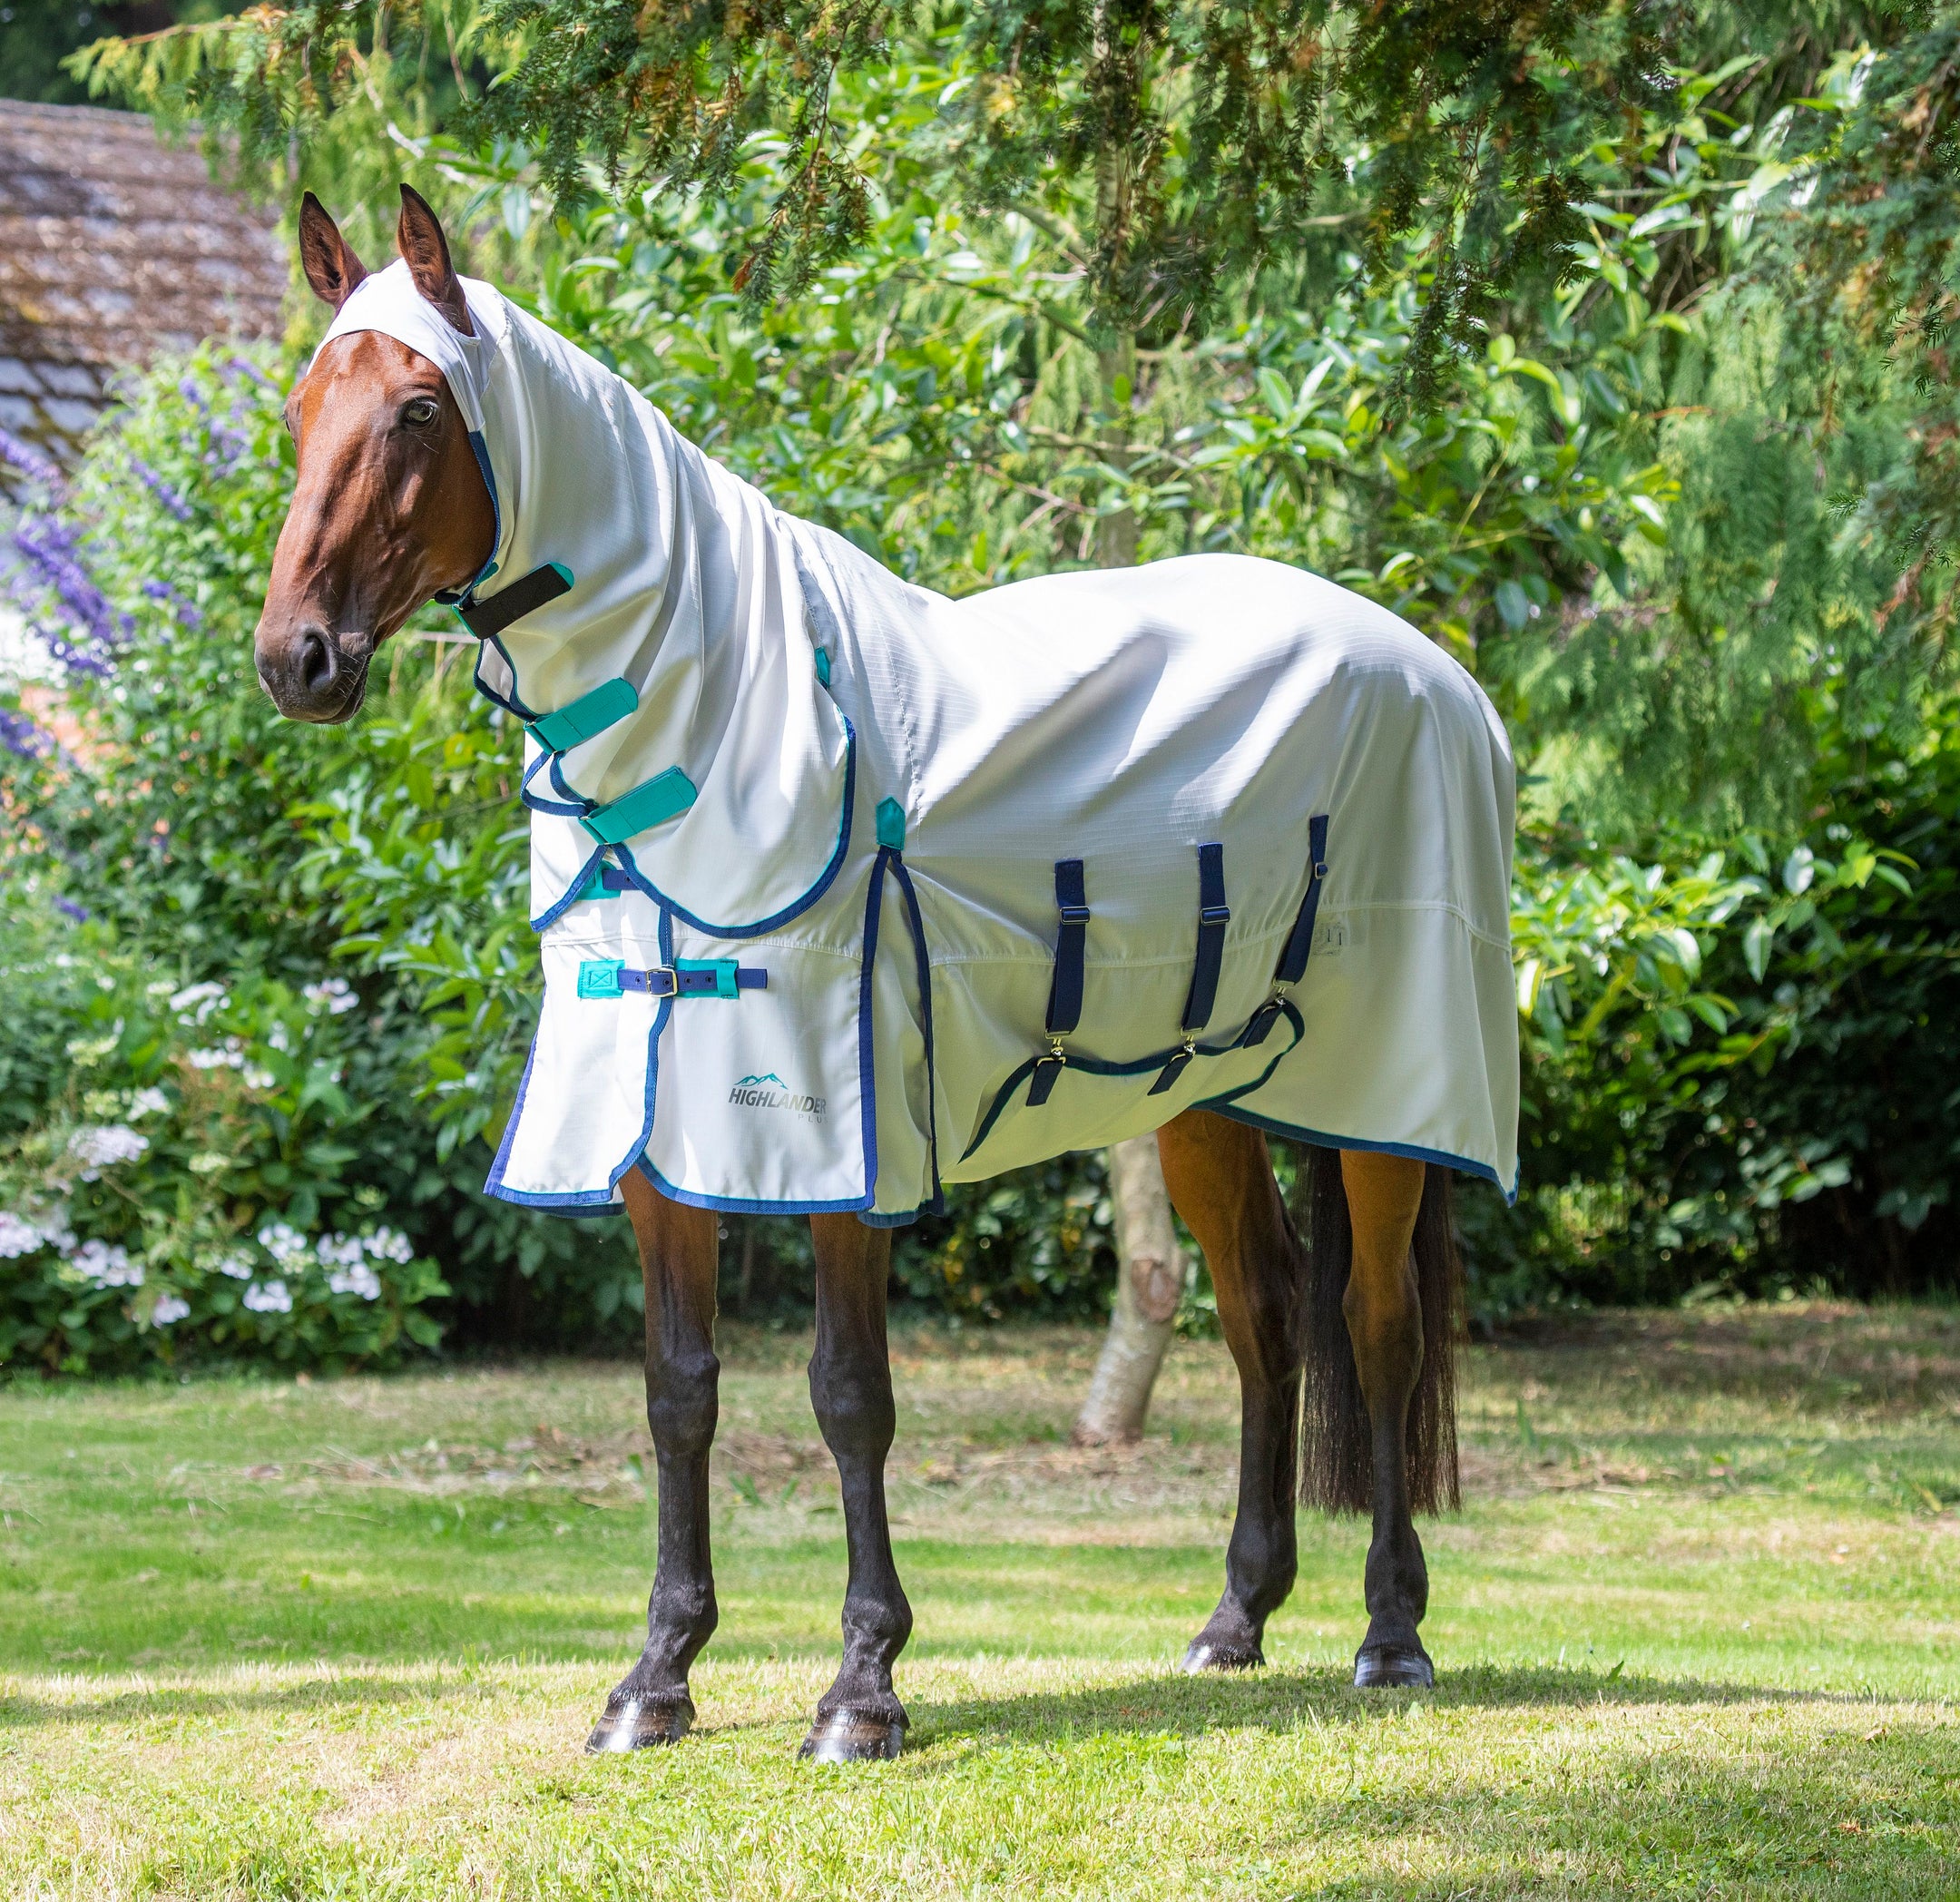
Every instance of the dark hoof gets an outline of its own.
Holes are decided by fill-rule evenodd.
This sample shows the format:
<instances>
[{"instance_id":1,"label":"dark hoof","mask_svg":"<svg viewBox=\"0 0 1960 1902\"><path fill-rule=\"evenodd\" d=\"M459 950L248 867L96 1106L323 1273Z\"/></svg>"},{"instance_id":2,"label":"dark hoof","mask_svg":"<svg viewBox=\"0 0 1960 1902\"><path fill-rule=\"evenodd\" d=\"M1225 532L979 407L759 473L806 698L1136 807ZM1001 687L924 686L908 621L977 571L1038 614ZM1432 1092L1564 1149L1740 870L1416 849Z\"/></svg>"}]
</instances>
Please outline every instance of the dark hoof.
<instances>
[{"instance_id":1,"label":"dark hoof","mask_svg":"<svg viewBox=\"0 0 1960 1902\"><path fill-rule=\"evenodd\" d=\"M1434 1688L1434 1670L1430 1659L1418 1645L1412 1648L1385 1645L1364 1648L1357 1653L1354 1681L1356 1688Z\"/></svg>"},{"instance_id":2,"label":"dark hoof","mask_svg":"<svg viewBox=\"0 0 1960 1902\"><path fill-rule=\"evenodd\" d=\"M818 1717L799 1750L799 1758L820 1763L841 1763L897 1759L903 1750L906 1723L848 1711Z\"/></svg>"},{"instance_id":3,"label":"dark hoof","mask_svg":"<svg viewBox=\"0 0 1960 1902\"><path fill-rule=\"evenodd\" d=\"M1194 1675L1208 1672L1241 1672L1261 1667L1266 1663L1261 1649L1255 1647L1250 1651L1214 1642L1200 1636L1191 1644L1184 1656L1181 1668L1186 1673Z\"/></svg>"},{"instance_id":4,"label":"dark hoof","mask_svg":"<svg viewBox=\"0 0 1960 1902\"><path fill-rule=\"evenodd\" d=\"M691 1701L683 1697L677 1701L644 1701L633 1699L608 1706L585 1745L589 1754L611 1753L677 1743L688 1733L696 1714Z\"/></svg>"}]
</instances>

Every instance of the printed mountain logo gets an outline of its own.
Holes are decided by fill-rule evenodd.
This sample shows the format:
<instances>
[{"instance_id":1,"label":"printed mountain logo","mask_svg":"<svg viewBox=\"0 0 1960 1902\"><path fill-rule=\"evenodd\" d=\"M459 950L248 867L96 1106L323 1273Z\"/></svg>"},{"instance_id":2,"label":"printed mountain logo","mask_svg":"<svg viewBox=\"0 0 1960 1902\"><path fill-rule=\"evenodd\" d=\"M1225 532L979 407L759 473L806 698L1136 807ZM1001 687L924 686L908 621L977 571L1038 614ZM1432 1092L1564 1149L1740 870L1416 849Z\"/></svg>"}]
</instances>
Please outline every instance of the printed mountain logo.
<instances>
[{"instance_id":1,"label":"printed mountain logo","mask_svg":"<svg viewBox=\"0 0 1960 1902\"><path fill-rule=\"evenodd\" d=\"M746 1108L764 1110L784 1110L818 1122L825 1118L827 1107L826 1098L794 1093L773 1073L744 1076L730 1089L730 1103Z\"/></svg>"}]
</instances>

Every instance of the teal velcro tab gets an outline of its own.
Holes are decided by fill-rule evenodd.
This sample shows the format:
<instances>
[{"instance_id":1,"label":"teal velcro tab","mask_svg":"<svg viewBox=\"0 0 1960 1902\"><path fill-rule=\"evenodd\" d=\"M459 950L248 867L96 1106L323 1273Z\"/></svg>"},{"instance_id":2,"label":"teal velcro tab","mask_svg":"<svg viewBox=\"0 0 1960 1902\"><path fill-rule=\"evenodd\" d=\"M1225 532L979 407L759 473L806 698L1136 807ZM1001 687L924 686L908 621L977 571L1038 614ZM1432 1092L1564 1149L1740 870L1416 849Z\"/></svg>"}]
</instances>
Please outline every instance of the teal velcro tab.
<instances>
[{"instance_id":1,"label":"teal velcro tab","mask_svg":"<svg viewBox=\"0 0 1960 1902\"><path fill-rule=\"evenodd\" d=\"M685 812L697 800L697 789L680 767L671 767L620 798L583 816L581 821L589 834L605 844L620 844Z\"/></svg>"},{"instance_id":2,"label":"teal velcro tab","mask_svg":"<svg viewBox=\"0 0 1960 1902\"><path fill-rule=\"evenodd\" d=\"M677 974L700 973L710 975L714 980L714 989L691 994L734 1000L739 995L737 979L738 961L733 959L697 960L674 959L673 968Z\"/></svg>"},{"instance_id":3,"label":"teal velcro tab","mask_svg":"<svg viewBox=\"0 0 1960 1902\"><path fill-rule=\"evenodd\" d=\"M606 681L560 710L530 721L528 730L545 750L559 754L594 737L638 710L638 695L631 682L622 677Z\"/></svg>"},{"instance_id":4,"label":"teal velcro tab","mask_svg":"<svg viewBox=\"0 0 1960 1902\"><path fill-rule=\"evenodd\" d=\"M906 837L906 819L904 809L895 799L887 798L876 808L876 836L878 846L902 851Z\"/></svg>"},{"instance_id":5,"label":"teal velcro tab","mask_svg":"<svg viewBox=\"0 0 1960 1902\"><path fill-rule=\"evenodd\" d=\"M827 648L819 647L815 650L815 667L818 677L821 684L828 688L831 682L831 663Z\"/></svg>"},{"instance_id":6,"label":"teal velcro tab","mask_svg":"<svg viewBox=\"0 0 1960 1902\"><path fill-rule=\"evenodd\" d=\"M578 973L577 995L582 998L618 997L622 995L621 974L624 967L624 960L589 959L582 961Z\"/></svg>"}]
</instances>

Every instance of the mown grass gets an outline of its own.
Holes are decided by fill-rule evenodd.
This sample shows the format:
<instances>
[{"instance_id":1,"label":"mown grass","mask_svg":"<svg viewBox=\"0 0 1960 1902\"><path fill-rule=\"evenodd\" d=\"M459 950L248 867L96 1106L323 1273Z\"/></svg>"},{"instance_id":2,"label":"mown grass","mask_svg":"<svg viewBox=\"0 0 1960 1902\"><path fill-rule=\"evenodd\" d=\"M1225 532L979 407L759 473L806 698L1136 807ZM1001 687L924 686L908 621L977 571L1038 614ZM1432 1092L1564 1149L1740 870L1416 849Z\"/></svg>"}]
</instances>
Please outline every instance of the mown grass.
<instances>
[{"instance_id":1,"label":"mown grass","mask_svg":"<svg viewBox=\"0 0 1960 1902\"><path fill-rule=\"evenodd\" d=\"M1064 1443L1095 1343L1087 1333L901 1334L894 1513L918 1632L899 1671L915 1745L897 1764L844 1770L798 1766L792 1752L833 1664L843 1564L835 1484L809 1419L794 1338L738 1331L728 1344L715 1483L721 1631L695 1672L701 1729L677 1751L588 1760L579 1748L606 1691L631 1661L652 1560L646 1446L632 1369L563 1364L314 1383L231 1380L0 1391L0 1895L391 1896L1960 1896L1960 1312L1789 1306L1716 1315L1624 1317L1474 1350L1465 1393L1466 1509L1429 1527L1435 1693L1355 1694L1346 1663L1359 1635L1362 1527L1303 1519L1301 1583L1270 1630L1271 1669L1238 1681L1183 1680L1169 1669L1218 1593L1236 1456L1236 1389L1220 1348L1180 1345L1142 1449L1083 1454Z\"/></svg>"}]
</instances>

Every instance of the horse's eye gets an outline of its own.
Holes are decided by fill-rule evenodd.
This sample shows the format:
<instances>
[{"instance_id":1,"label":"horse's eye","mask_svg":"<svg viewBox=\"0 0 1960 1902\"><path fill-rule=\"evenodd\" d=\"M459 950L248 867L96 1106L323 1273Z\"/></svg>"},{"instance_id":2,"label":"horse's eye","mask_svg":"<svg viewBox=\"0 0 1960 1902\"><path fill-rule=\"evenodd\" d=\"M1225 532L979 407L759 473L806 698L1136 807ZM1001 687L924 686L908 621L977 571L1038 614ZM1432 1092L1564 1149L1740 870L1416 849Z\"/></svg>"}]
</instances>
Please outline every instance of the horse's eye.
<instances>
[{"instance_id":1,"label":"horse's eye","mask_svg":"<svg viewBox=\"0 0 1960 1902\"><path fill-rule=\"evenodd\" d=\"M408 402L402 411L403 421L413 427L426 428L436 421L439 412L438 405L433 398L418 397Z\"/></svg>"}]
</instances>

